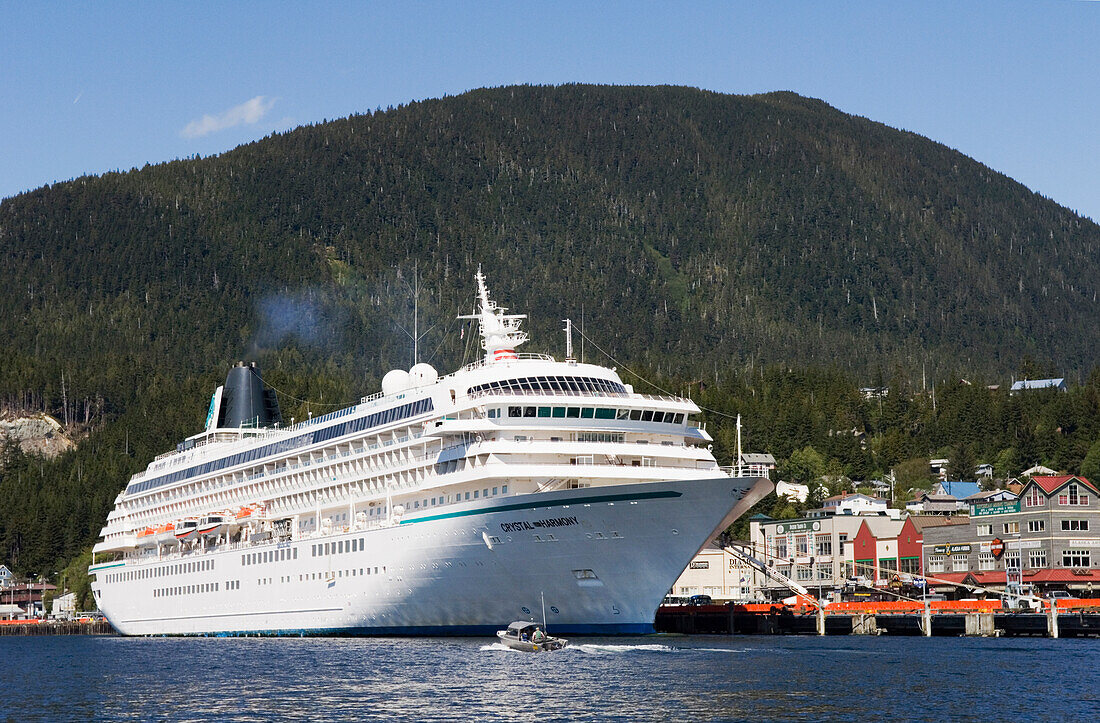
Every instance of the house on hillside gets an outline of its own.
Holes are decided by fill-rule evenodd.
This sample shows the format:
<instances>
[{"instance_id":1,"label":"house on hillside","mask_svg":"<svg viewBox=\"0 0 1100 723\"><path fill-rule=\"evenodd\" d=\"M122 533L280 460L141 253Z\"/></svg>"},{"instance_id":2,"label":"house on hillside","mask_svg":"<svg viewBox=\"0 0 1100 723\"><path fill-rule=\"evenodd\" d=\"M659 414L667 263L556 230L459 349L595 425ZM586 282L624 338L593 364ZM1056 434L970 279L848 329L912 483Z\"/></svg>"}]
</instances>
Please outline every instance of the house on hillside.
<instances>
[{"instance_id":1,"label":"house on hillside","mask_svg":"<svg viewBox=\"0 0 1100 723\"><path fill-rule=\"evenodd\" d=\"M1067 387L1064 378L1059 378L1055 379L1029 380L1023 380L1015 382L1010 389L1010 394L1016 394L1025 391L1044 389L1054 389L1061 392L1067 392Z\"/></svg>"},{"instance_id":2,"label":"house on hillside","mask_svg":"<svg viewBox=\"0 0 1100 723\"><path fill-rule=\"evenodd\" d=\"M825 514L843 515L848 514L863 514L886 513L888 508L887 500L858 493L843 492L842 494L829 497L823 500L822 509Z\"/></svg>"},{"instance_id":3,"label":"house on hillside","mask_svg":"<svg viewBox=\"0 0 1100 723\"><path fill-rule=\"evenodd\" d=\"M6 589L14 584L14 577L11 571L6 565L0 564L0 589Z\"/></svg>"},{"instance_id":4,"label":"house on hillside","mask_svg":"<svg viewBox=\"0 0 1100 723\"><path fill-rule=\"evenodd\" d=\"M906 512L910 515L954 515L967 508L968 504L951 495L926 492L906 504Z\"/></svg>"},{"instance_id":5,"label":"house on hillside","mask_svg":"<svg viewBox=\"0 0 1100 723\"><path fill-rule=\"evenodd\" d=\"M944 480L933 484L932 493L936 495L948 495L960 500L964 499L980 492L980 488L977 482L969 481L952 481Z\"/></svg>"},{"instance_id":6,"label":"house on hillside","mask_svg":"<svg viewBox=\"0 0 1100 723\"><path fill-rule=\"evenodd\" d=\"M1046 476L1052 476L1057 475L1057 471L1042 465L1036 465L1022 472L1021 476L1025 477Z\"/></svg>"}]
</instances>

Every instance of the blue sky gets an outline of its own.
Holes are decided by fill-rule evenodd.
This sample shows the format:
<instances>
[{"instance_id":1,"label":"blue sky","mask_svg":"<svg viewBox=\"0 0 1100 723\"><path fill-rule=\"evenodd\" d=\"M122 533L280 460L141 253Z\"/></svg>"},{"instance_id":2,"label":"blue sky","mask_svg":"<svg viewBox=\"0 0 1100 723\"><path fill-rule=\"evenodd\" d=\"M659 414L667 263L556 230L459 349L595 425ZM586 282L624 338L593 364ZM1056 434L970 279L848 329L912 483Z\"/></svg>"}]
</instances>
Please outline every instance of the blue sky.
<instances>
[{"instance_id":1,"label":"blue sky","mask_svg":"<svg viewBox=\"0 0 1100 723\"><path fill-rule=\"evenodd\" d=\"M680 84L735 94L790 90L826 101L839 109L919 133L951 146L1084 215L1100 221L1100 2L1061 0L1022 2L544 2L165 3L113 2L42 4L0 0L0 198L68 178L224 151L275 131L381 107L483 87L520 83Z\"/></svg>"}]
</instances>

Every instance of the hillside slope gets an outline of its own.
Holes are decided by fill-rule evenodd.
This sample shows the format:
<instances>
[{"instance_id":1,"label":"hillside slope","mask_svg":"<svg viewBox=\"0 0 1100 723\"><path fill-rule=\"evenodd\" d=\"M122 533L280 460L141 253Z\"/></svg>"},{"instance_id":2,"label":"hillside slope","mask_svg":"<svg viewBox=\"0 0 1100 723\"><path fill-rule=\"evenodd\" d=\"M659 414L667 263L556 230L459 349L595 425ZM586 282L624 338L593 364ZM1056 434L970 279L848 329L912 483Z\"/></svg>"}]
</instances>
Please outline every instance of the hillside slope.
<instances>
[{"instance_id":1,"label":"hillside slope","mask_svg":"<svg viewBox=\"0 0 1100 723\"><path fill-rule=\"evenodd\" d=\"M954 371L1006 375L1028 358L1060 373L1086 372L1099 345L1100 228L949 148L789 93L734 97L677 87L575 86L486 89L297 129L210 158L185 160L49 186L0 202L0 340L0 404L69 414L101 425L77 461L63 462L64 485L20 495L18 516L46 520L79 496L78 518L41 533L45 544L70 551L93 534L127 474L198 426L209 391L237 358L257 358L282 394L287 417L325 409L373 391L387 369L411 365L412 275L420 275L422 329L436 323L420 346L435 365L446 370L474 353L451 318L470 305L473 271L481 262L497 299L530 317L531 351L561 351L560 318L583 319L585 334L621 361L687 378L770 364L835 364L869 379L902 371L912 378Z\"/></svg>"}]
</instances>

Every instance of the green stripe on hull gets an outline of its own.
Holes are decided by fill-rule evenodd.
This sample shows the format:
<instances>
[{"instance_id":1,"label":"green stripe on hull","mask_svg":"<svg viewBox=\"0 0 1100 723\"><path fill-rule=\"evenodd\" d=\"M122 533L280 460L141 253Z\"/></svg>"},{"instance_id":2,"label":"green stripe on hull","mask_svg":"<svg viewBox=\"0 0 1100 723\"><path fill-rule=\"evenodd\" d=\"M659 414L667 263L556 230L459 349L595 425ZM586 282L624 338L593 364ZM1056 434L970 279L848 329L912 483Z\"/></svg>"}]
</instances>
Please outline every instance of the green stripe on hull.
<instances>
[{"instance_id":1,"label":"green stripe on hull","mask_svg":"<svg viewBox=\"0 0 1100 723\"><path fill-rule=\"evenodd\" d=\"M581 504L587 504L607 502L628 501L681 497L683 493L672 491L661 491L644 493L609 495L600 495L579 499L510 504L497 507L461 511L436 515L401 521L402 525L484 514L529 509L560 507Z\"/></svg>"}]
</instances>

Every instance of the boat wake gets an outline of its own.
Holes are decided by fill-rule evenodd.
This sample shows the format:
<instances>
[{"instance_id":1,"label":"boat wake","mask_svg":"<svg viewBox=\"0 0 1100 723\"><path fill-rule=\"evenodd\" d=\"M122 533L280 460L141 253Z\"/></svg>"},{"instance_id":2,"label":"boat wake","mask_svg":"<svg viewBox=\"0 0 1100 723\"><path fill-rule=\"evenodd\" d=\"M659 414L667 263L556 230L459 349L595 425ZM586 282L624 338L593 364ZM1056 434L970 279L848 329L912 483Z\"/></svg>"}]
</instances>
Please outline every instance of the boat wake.
<instances>
[{"instance_id":1,"label":"boat wake","mask_svg":"<svg viewBox=\"0 0 1100 723\"><path fill-rule=\"evenodd\" d=\"M665 645L653 644L631 645L593 644L576 644L567 649L575 649L587 654L596 655L600 655L619 654L637 652L654 652L661 653L676 652L676 649L670 647Z\"/></svg>"}]
</instances>

